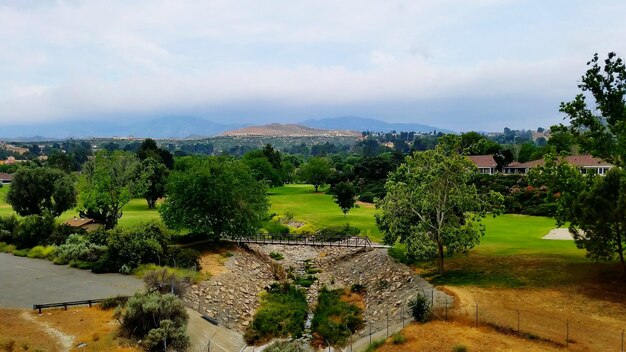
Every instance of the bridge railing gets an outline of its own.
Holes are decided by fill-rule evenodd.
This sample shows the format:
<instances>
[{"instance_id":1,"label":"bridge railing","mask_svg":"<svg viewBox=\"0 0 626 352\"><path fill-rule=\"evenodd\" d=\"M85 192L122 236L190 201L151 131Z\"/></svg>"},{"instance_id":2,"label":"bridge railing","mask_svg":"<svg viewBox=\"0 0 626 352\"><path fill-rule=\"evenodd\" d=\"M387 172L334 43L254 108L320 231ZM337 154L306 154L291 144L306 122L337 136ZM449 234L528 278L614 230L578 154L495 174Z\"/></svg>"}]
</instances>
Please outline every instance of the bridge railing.
<instances>
[{"instance_id":1,"label":"bridge railing","mask_svg":"<svg viewBox=\"0 0 626 352\"><path fill-rule=\"evenodd\" d=\"M365 236L350 236L346 237L336 236L310 235L278 234L274 234L256 233L258 234L235 236L232 240L239 243L252 243L275 244L297 245L330 246L353 247L371 247L372 245L371 240Z\"/></svg>"},{"instance_id":2,"label":"bridge railing","mask_svg":"<svg viewBox=\"0 0 626 352\"><path fill-rule=\"evenodd\" d=\"M66 311L68 306L88 305L90 307L95 304L98 304L104 301L106 299L87 299L89 300L72 301L55 303L35 304L33 306L33 310L38 310L38 313L41 314L43 309L50 308L58 308L63 307ZM128 299L128 296L119 296L116 298L124 299Z\"/></svg>"}]
</instances>

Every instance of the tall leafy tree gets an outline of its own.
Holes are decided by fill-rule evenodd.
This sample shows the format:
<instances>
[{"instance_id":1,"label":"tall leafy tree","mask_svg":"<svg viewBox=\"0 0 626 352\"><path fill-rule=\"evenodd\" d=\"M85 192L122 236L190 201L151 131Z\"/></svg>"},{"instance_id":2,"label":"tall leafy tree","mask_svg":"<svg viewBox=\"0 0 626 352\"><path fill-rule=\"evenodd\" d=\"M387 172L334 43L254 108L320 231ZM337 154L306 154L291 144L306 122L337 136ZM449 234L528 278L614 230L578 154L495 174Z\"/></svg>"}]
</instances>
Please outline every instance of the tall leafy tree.
<instances>
[{"instance_id":1,"label":"tall leafy tree","mask_svg":"<svg viewBox=\"0 0 626 352\"><path fill-rule=\"evenodd\" d=\"M36 168L20 168L15 174L7 195L7 201L19 215L23 216L34 215L41 215L48 212L55 217L67 210L73 208L76 204L76 193L75 182L72 176L60 170L56 169L41 167Z\"/></svg>"},{"instance_id":2,"label":"tall leafy tree","mask_svg":"<svg viewBox=\"0 0 626 352\"><path fill-rule=\"evenodd\" d=\"M160 208L161 215L164 222L171 229L187 229L195 232L206 233L209 238L216 239L241 235L252 234L260 228L266 218L269 205L267 194L267 186L262 182L256 180L247 166L240 161L224 158L211 157L205 158L193 158L189 157L177 163L175 168L170 177L167 188L168 197Z\"/></svg>"},{"instance_id":3,"label":"tall leafy tree","mask_svg":"<svg viewBox=\"0 0 626 352\"><path fill-rule=\"evenodd\" d=\"M331 165L327 158L318 157L313 157L300 167L299 172L299 176L304 182L312 184L315 188L315 192L318 192L318 188L326 184L332 172Z\"/></svg>"},{"instance_id":4,"label":"tall leafy tree","mask_svg":"<svg viewBox=\"0 0 626 352\"><path fill-rule=\"evenodd\" d=\"M165 189L167 182L169 171L165 164L151 157L148 157L141 162L141 173L140 177L143 179L145 188L144 189L143 196L146 200L149 208L154 210L157 200L165 196Z\"/></svg>"},{"instance_id":5,"label":"tall leafy tree","mask_svg":"<svg viewBox=\"0 0 626 352\"><path fill-rule=\"evenodd\" d=\"M407 255L415 259L423 260L434 258L438 258L439 274L444 275L444 256L456 253L466 253L480 242L480 238L484 235L485 228L481 221L488 211L499 211L503 201L502 195L494 191L481 196L470 182L471 176L476 173L476 168L467 158L441 144L433 150L418 152L406 158L405 163L389 176L386 186L387 193L385 197L377 202L377 206L380 210L376 217L377 224L383 233L385 243L392 244L398 241L407 245Z\"/></svg>"},{"instance_id":6,"label":"tall leafy tree","mask_svg":"<svg viewBox=\"0 0 626 352\"><path fill-rule=\"evenodd\" d=\"M602 63L597 54L587 63L589 68L582 77L581 82L578 87L583 91L575 97L573 101L566 103L561 103L560 111L566 114L570 121L570 129L577 138L582 148L593 155L601 158L618 166L626 166L626 67L622 59L618 57L612 51ZM593 99L593 108L589 107L587 103L588 97Z\"/></svg>"},{"instance_id":7,"label":"tall leafy tree","mask_svg":"<svg viewBox=\"0 0 626 352\"><path fill-rule=\"evenodd\" d=\"M136 152L138 157L142 161L148 158L152 158L162 163L169 169L173 168L174 163L174 159L172 155L168 150L158 147L155 140L148 138L143 141Z\"/></svg>"},{"instance_id":8,"label":"tall leafy tree","mask_svg":"<svg viewBox=\"0 0 626 352\"><path fill-rule=\"evenodd\" d=\"M105 228L110 229L115 227L123 214L121 209L135 196L141 196L145 190L145 183L140 176L140 162L134 154L122 151L109 152L103 149L84 165L79 182L79 203L81 216L90 217L104 224Z\"/></svg>"},{"instance_id":9,"label":"tall leafy tree","mask_svg":"<svg viewBox=\"0 0 626 352\"><path fill-rule=\"evenodd\" d=\"M356 193L356 189L352 182L340 182L332 186L333 193L333 197L335 202L340 208L344 214L345 217L349 211L354 207L356 200L355 201Z\"/></svg>"}]
</instances>

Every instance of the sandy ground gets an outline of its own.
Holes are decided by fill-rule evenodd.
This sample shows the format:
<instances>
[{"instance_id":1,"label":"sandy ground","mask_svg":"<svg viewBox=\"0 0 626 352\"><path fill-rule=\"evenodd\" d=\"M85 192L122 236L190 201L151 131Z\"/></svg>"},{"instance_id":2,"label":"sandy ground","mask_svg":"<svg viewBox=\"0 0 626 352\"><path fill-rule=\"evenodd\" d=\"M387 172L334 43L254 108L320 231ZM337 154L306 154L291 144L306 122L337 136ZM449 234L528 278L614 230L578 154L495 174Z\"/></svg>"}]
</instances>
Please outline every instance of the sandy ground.
<instances>
[{"instance_id":1,"label":"sandy ground","mask_svg":"<svg viewBox=\"0 0 626 352\"><path fill-rule=\"evenodd\" d=\"M543 237L542 238L542 239L551 240L573 240L573 238L571 234L567 228L556 228L551 230L548 234Z\"/></svg>"}]
</instances>

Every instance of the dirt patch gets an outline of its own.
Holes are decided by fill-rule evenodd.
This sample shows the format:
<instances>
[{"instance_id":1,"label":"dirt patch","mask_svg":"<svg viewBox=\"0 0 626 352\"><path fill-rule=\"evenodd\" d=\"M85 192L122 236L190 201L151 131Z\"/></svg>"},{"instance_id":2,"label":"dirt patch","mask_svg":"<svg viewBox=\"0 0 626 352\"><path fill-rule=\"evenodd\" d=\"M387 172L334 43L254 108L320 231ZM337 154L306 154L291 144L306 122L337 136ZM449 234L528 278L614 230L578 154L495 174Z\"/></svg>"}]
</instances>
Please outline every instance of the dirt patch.
<instances>
[{"instance_id":1,"label":"dirt patch","mask_svg":"<svg viewBox=\"0 0 626 352\"><path fill-rule=\"evenodd\" d=\"M356 204L360 206L360 207L367 208L375 208L375 204L374 203L370 203L361 201L356 201Z\"/></svg>"},{"instance_id":2,"label":"dirt patch","mask_svg":"<svg viewBox=\"0 0 626 352\"><path fill-rule=\"evenodd\" d=\"M55 337L49 335L43 327L34 323L29 319L25 319L24 314L29 314L24 310L0 309L0 350L12 350L9 348L13 345L15 350L22 350L26 349L34 351L36 350L56 352L63 350L63 347Z\"/></svg>"},{"instance_id":3,"label":"dirt patch","mask_svg":"<svg viewBox=\"0 0 626 352\"><path fill-rule=\"evenodd\" d=\"M556 228L551 230L548 234L542 237L542 239L551 240L574 240L573 236L571 234L568 229L564 228Z\"/></svg>"},{"instance_id":4,"label":"dirt patch","mask_svg":"<svg viewBox=\"0 0 626 352\"><path fill-rule=\"evenodd\" d=\"M402 333L407 340L401 344L393 344L390 338L385 345L375 351L380 352L408 352L419 351L448 352L457 346L463 345L470 351L474 352L511 351L562 351L563 349L548 343L534 341L500 333L486 327L472 328L460 323L436 321L424 324L412 324L404 329Z\"/></svg>"},{"instance_id":5,"label":"dirt patch","mask_svg":"<svg viewBox=\"0 0 626 352\"><path fill-rule=\"evenodd\" d=\"M363 296L357 293L354 293L349 290L346 289L344 293L340 298L341 301L344 302L351 304L363 310L366 308L365 303Z\"/></svg>"},{"instance_id":6,"label":"dirt patch","mask_svg":"<svg viewBox=\"0 0 626 352\"><path fill-rule=\"evenodd\" d=\"M74 340L74 336L65 333L53 327L48 323L39 319L36 319L33 313L30 313L25 311L20 314L22 319L29 320L35 324L40 326L45 332L47 334L57 340L62 347L62 351L69 351L73 346Z\"/></svg>"}]
</instances>

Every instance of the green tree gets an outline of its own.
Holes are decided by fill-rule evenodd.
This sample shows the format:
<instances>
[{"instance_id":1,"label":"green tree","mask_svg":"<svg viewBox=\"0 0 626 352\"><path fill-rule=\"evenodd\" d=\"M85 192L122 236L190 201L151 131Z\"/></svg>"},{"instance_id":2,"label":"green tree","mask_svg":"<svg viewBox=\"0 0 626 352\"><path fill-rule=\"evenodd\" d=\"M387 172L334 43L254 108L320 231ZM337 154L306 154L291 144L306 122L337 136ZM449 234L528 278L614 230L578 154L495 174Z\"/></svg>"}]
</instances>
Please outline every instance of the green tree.
<instances>
[{"instance_id":1,"label":"green tree","mask_svg":"<svg viewBox=\"0 0 626 352\"><path fill-rule=\"evenodd\" d=\"M48 212L55 217L67 210L73 208L76 204L76 192L74 180L72 176L60 170L42 167L36 168L21 168L15 174L7 195L7 201L19 215L23 216L32 215L41 215Z\"/></svg>"},{"instance_id":2,"label":"green tree","mask_svg":"<svg viewBox=\"0 0 626 352\"><path fill-rule=\"evenodd\" d=\"M206 233L210 238L215 239L240 235L252 234L262 226L266 218L269 205L267 194L267 186L263 183L256 180L249 169L241 161L218 157L198 158L189 157L176 164L176 170L171 175L167 186L168 196L160 209L162 219L169 228L176 229L186 229L196 232Z\"/></svg>"},{"instance_id":3,"label":"green tree","mask_svg":"<svg viewBox=\"0 0 626 352\"><path fill-rule=\"evenodd\" d=\"M169 169L173 168L174 163L174 159L172 155L168 150L158 147L156 143L153 139L148 138L143 141L136 152L138 157L142 161L149 158L152 158L162 163Z\"/></svg>"},{"instance_id":4,"label":"green tree","mask_svg":"<svg viewBox=\"0 0 626 352\"><path fill-rule=\"evenodd\" d=\"M140 162L134 154L122 151L109 152L104 150L98 153L84 165L79 183L79 200L81 216L92 218L104 224L105 228L110 229L114 228L123 214L122 209L133 197L142 195L145 190L145 184L140 176Z\"/></svg>"},{"instance_id":5,"label":"green tree","mask_svg":"<svg viewBox=\"0 0 626 352\"><path fill-rule=\"evenodd\" d=\"M618 258L624 272L626 276L626 264L624 258L624 253L626 249L626 235L624 231L626 227L626 173L623 169L613 168L604 177L596 176L587 177L589 182L579 192L566 196L562 210L559 215L560 224L570 221L569 230L575 240L577 247L587 249L587 257L596 260L612 260Z\"/></svg>"},{"instance_id":6,"label":"green tree","mask_svg":"<svg viewBox=\"0 0 626 352\"><path fill-rule=\"evenodd\" d=\"M331 165L328 159L320 157L313 157L300 167L299 172L299 176L304 182L312 184L317 192L319 187L325 185L332 172Z\"/></svg>"},{"instance_id":7,"label":"green tree","mask_svg":"<svg viewBox=\"0 0 626 352\"><path fill-rule=\"evenodd\" d=\"M589 68L583 76L581 82L578 87L583 91L575 97L573 101L566 103L561 103L560 111L566 114L570 121L570 131L575 135L583 150L614 164L621 167L626 166L626 67L621 59L612 51L602 65L597 54L587 63ZM594 99L594 105L591 110L586 103L588 95Z\"/></svg>"},{"instance_id":8,"label":"green tree","mask_svg":"<svg viewBox=\"0 0 626 352\"><path fill-rule=\"evenodd\" d=\"M352 182L340 182L332 187L334 201L340 208L344 214L345 217L349 211L353 208L355 204L356 190Z\"/></svg>"},{"instance_id":9,"label":"green tree","mask_svg":"<svg viewBox=\"0 0 626 352\"><path fill-rule=\"evenodd\" d=\"M411 258L422 260L438 257L439 273L444 275L444 256L456 253L466 253L480 242L480 238L484 235L485 228L481 221L488 211L499 212L504 198L501 194L494 192L479 196L475 186L470 183L470 179L476 172L475 166L465 157L440 144L433 150L417 152L406 158L406 162L390 175L386 185L387 195L376 203L380 210L376 217L377 224L383 233L385 243L392 244L398 241L407 245L407 253Z\"/></svg>"},{"instance_id":10,"label":"green tree","mask_svg":"<svg viewBox=\"0 0 626 352\"><path fill-rule=\"evenodd\" d=\"M141 167L142 171L140 177L144 180L145 186L143 196L146 199L149 209L154 209L156 205L157 200L165 196L165 189L169 172L169 170L166 165L151 157L148 157L141 162Z\"/></svg>"}]
</instances>

